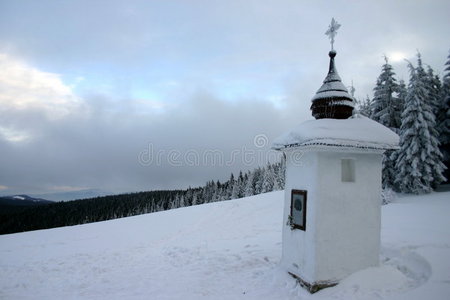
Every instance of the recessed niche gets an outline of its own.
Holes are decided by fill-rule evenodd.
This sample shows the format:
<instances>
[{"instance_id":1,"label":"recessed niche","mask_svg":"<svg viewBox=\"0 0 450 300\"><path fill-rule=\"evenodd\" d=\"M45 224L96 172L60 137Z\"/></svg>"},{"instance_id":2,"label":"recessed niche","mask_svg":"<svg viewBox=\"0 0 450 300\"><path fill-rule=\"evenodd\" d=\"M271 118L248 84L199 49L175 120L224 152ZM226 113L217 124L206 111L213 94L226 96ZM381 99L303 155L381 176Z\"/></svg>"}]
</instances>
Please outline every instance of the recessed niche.
<instances>
[{"instance_id":1,"label":"recessed niche","mask_svg":"<svg viewBox=\"0 0 450 300\"><path fill-rule=\"evenodd\" d=\"M355 159L341 159L341 181L344 182L355 182Z\"/></svg>"}]
</instances>

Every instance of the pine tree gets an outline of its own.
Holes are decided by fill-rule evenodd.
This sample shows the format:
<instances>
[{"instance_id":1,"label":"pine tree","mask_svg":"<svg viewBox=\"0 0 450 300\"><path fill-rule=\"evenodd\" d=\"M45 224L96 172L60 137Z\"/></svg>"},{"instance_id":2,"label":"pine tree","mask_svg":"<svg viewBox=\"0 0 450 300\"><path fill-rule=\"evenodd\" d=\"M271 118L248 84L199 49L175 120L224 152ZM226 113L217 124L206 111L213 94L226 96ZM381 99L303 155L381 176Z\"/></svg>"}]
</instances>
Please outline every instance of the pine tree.
<instances>
[{"instance_id":1,"label":"pine tree","mask_svg":"<svg viewBox=\"0 0 450 300\"><path fill-rule=\"evenodd\" d=\"M223 200L222 197L223 190L222 189L222 185L219 180L218 180L215 185L215 187L213 193L213 197L212 201L215 202Z\"/></svg>"},{"instance_id":2,"label":"pine tree","mask_svg":"<svg viewBox=\"0 0 450 300\"><path fill-rule=\"evenodd\" d=\"M273 191L274 183L274 171L270 163L269 163L265 169L262 186L262 193L270 192Z\"/></svg>"},{"instance_id":3,"label":"pine tree","mask_svg":"<svg viewBox=\"0 0 450 300\"><path fill-rule=\"evenodd\" d=\"M444 174L447 179L447 181L450 180L450 51L445 66L442 87L441 92L439 109L437 113L437 121L436 119L438 133L439 135L440 149L443 155L443 162L447 169Z\"/></svg>"},{"instance_id":4,"label":"pine tree","mask_svg":"<svg viewBox=\"0 0 450 300\"><path fill-rule=\"evenodd\" d=\"M399 100L394 94L399 91L399 87L394 76L395 74L392 67L388 62L388 58L385 56L385 63L382 67L382 72L378 77L376 86L374 89L374 98L371 103L371 118L394 131L398 132L401 125L401 110L399 109L402 105ZM395 178L395 162L391 158L394 151L386 151L383 156L382 182L383 188L389 188L393 187Z\"/></svg>"},{"instance_id":5,"label":"pine tree","mask_svg":"<svg viewBox=\"0 0 450 300\"><path fill-rule=\"evenodd\" d=\"M245 187L245 191L244 193L245 197L251 196L254 195L254 172L249 171L248 173L248 177L247 182Z\"/></svg>"},{"instance_id":6,"label":"pine tree","mask_svg":"<svg viewBox=\"0 0 450 300\"><path fill-rule=\"evenodd\" d=\"M194 190L192 197L192 206L200 204L198 202L198 193L195 191Z\"/></svg>"},{"instance_id":7,"label":"pine tree","mask_svg":"<svg viewBox=\"0 0 450 300\"><path fill-rule=\"evenodd\" d=\"M396 162L396 157L397 155L395 150L388 150L383 154L382 163L382 188L385 189L395 189L396 167L395 168Z\"/></svg>"},{"instance_id":8,"label":"pine tree","mask_svg":"<svg viewBox=\"0 0 450 300\"><path fill-rule=\"evenodd\" d=\"M358 109L359 113L367 117L370 117L371 115L371 105L372 101L370 99L368 95L365 100L364 100L359 104Z\"/></svg>"},{"instance_id":9,"label":"pine tree","mask_svg":"<svg viewBox=\"0 0 450 300\"><path fill-rule=\"evenodd\" d=\"M181 195L180 198L180 206L178 207L183 207L187 206L186 204L186 200L184 195Z\"/></svg>"},{"instance_id":10,"label":"pine tree","mask_svg":"<svg viewBox=\"0 0 450 300\"><path fill-rule=\"evenodd\" d=\"M427 70L426 77L426 84L428 92L428 102L431 106L433 110L435 117L438 113L441 105L442 85L440 80L438 76L435 75L433 70L429 65Z\"/></svg>"},{"instance_id":11,"label":"pine tree","mask_svg":"<svg viewBox=\"0 0 450 300\"><path fill-rule=\"evenodd\" d=\"M421 55L422 54L418 53L418 62L417 71L419 76L426 86L427 99L426 103L433 116L434 122L431 123L429 129L430 137L432 137L432 150L429 151L429 158L431 163L432 169L432 174L433 178L432 187L435 188L441 183L447 179L443 175L446 166L442 163L443 159L443 155L439 148L439 135L438 131L436 127L436 115L439 109L439 97L438 93L440 93L440 82L439 78L433 78L433 72L431 68L429 68L431 74L426 73L422 62Z\"/></svg>"},{"instance_id":12,"label":"pine tree","mask_svg":"<svg viewBox=\"0 0 450 300\"><path fill-rule=\"evenodd\" d=\"M431 106L427 102L427 97L426 76L422 66L420 55L418 55L418 67L414 68L409 62L410 76L410 80L407 95L405 101L405 109L402 114L402 122L400 130L400 147L396 164L397 175L395 181L400 191L410 193L426 193L431 191L433 186L443 180L442 172L444 167L440 160L442 156L439 150L434 116Z\"/></svg>"},{"instance_id":13,"label":"pine tree","mask_svg":"<svg viewBox=\"0 0 450 300\"><path fill-rule=\"evenodd\" d=\"M274 182L273 189L274 191L279 190L283 190L285 185L285 168L286 168L284 155L283 155L280 162L274 163L272 167L274 171Z\"/></svg>"},{"instance_id":14,"label":"pine tree","mask_svg":"<svg viewBox=\"0 0 450 300\"><path fill-rule=\"evenodd\" d=\"M398 85L397 94L397 102L396 109L398 110L397 119L394 121L399 124L398 129L394 132L399 133L400 128L402 121L402 117L401 115L404 109L405 101L407 94L407 88L405 83L404 80L400 80Z\"/></svg>"},{"instance_id":15,"label":"pine tree","mask_svg":"<svg viewBox=\"0 0 450 300\"><path fill-rule=\"evenodd\" d=\"M228 200L233 199L232 196L233 192L233 188L235 184L235 180L234 175L232 172L229 181L228 179L227 186L227 190L225 198L225 200Z\"/></svg>"},{"instance_id":16,"label":"pine tree","mask_svg":"<svg viewBox=\"0 0 450 300\"><path fill-rule=\"evenodd\" d=\"M245 173L242 180L241 185L240 183L239 196L240 198L245 197L246 185L248 181L248 175L249 174ZM241 173L242 175L242 172Z\"/></svg>"},{"instance_id":17,"label":"pine tree","mask_svg":"<svg viewBox=\"0 0 450 300\"><path fill-rule=\"evenodd\" d=\"M397 99L394 95L398 90L398 85L394 76L395 74L392 67L388 62L388 58L385 56L385 63L382 67L382 71L377 80L376 86L374 89L374 97L371 104L371 118L385 126L392 128L399 128L401 124L396 122L398 121L400 112L396 109L398 108Z\"/></svg>"},{"instance_id":18,"label":"pine tree","mask_svg":"<svg viewBox=\"0 0 450 300\"><path fill-rule=\"evenodd\" d=\"M265 169L263 168L258 167L254 172L254 194L257 195L261 193L262 193L263 188L263 184Z\"/></svg>"},{"instance_id":19,"label":"pine tree","mask_svg":"<svg viewBox=\"0 0 450 300\"><path fill-rule=\"evenodd\" d=\"M281 167L280 163L275 163L272 165L274 176L273 192L274 191L276 191L281 190L280 183L280 167Z\"/></svg>"},{"instance_id":20,"label":"pine tree","mask_svg":"<svg viewBox=\"0 0 450 300\"><path fill-rule=\"evenodd\" d=\"M241 170L237 180L235 180L233 185L231 199L237 199L243 197L243 191L244 187L243 186L244 182L244 178L242 172Z\"/></svg>"},{"instance_id":21,"label":"pine tree","mask_svg":"<svg viewBox=\"0 0 450 300\"><path fill-rule=\"evenodd\" d=\"M286 156L284 153L281 159L280 167L279 172L280 172L279 177L280 182L279 183L280 189L284 190L285 189L286 171Z\"/></svg>"}]
</instances>

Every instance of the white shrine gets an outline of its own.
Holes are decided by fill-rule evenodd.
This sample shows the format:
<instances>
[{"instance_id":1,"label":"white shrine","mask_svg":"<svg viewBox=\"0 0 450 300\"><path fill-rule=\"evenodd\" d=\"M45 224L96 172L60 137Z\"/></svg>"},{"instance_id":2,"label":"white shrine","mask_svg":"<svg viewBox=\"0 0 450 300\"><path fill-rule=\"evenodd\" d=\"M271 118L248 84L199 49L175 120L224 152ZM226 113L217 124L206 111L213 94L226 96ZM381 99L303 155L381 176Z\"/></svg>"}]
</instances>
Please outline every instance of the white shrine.
<instances>
[{"instance_id":1,"label":"white shrine","mask_svg":"<svg viewBox=\"0 0 450 300\"><path fill-rule=\"evenodd\" d=\"M336 70L334 60L336 53L333 49L334 36L340 25L333 20L326 34L331 38L332 46L329 70L323 84L312 99L311 111L316 120L306 121L274 142L273 148L282 151L286 157L286 173L281 265L307 289L312 293L322 288L335 285L341 280L356 271L379 264L381 213L381 185L382 155L385 150L398 148L399 137L388 128L363 116L353 113L354 101L343 84Z\"/></svg>"}]
</instances>

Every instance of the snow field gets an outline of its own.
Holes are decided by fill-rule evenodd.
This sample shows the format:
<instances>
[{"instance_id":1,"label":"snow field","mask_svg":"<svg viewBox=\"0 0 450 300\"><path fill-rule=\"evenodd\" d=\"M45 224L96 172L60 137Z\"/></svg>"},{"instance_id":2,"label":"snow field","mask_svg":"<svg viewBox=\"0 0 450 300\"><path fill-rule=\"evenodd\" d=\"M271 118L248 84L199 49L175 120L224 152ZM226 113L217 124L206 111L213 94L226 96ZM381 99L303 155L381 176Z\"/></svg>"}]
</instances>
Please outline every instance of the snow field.
<instances>
[{"instance_id":1,"label":"snow field","mask_svg":"<svg viewBox=\"0 0 450 300\"><path fill-rule=\"evenodd\" d=\"M278 267L281 251L281 240L283 192L273 192L251 197L90 224L0 236L0 299L240 299L448 299L450 292L450 192L434 193L424 196L398 197L395 202L383 207L382 224L382 250L380 267L363 270L348 277L337 286L311 295L304 290L285 272Z\"/></svg>"}]
</instances>

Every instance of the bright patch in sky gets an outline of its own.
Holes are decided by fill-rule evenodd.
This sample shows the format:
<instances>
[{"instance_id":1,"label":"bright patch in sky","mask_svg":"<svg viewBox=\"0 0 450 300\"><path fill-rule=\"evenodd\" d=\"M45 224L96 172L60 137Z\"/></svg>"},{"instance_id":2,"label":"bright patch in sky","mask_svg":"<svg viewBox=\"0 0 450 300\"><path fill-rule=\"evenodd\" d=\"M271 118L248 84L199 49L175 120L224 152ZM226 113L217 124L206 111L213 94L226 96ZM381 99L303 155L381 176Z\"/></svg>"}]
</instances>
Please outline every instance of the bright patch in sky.
<instances>
[{"instance_id":1,"label":"bright patch in sky","mask_svg":"<svg viewBox=\"0 0 450 300\"><path fill-rule=\"evenodd\" d=\"M394 63L397 62L404 61L408 56L403 52L399 52L398 50L397 52L393 52L387 55L389 60L390 61Z\"/></svg>"},{"instance_id":2,"label":"bright patch in sky","mask_svg":"<svg viewBox=\"0 0 450 300\"><path fill-rule=\"evenodd\" d=\"M269 96L269 100L273 105L276 109L278 109L282 110L286 108L285 98L287 98L283 95L272 95L274 96Z\"/></svg>"},{"instance_id":3,"label":"bright patch in sky","mask_svg":"<svg viewBox=\"0 0 450 300\"><path fill-rule=\"evenodd\" d=\"M0 126L0 138L2 138L10 142L16 143L18 142L22 142L27 140L31 137L30 136L29 134L23 131L5 127Z\"/></svg>"},{"instance_id":4,"label":"bright patch in sky","mask_svg":"<svg viewBox=\"0 0 450 300\"><path fill-rule=\"evenodd\" d=\"M49 188L50 191L59 192L68 192L79 191L88 189L87 187L83 187L67 186L53 186Z\"/></svg>"},{"instance_id":5,"label":"bright patch in sky","mask_svg":"<svg viewBox=\"0 0 450 300\"><path fill-rule=\"evenodd\" d=\"M0 53L0 67L2 71L0 74L0 105L2 109L19 110L23 111L31 109L42 112L50 119L58 119L67 115L80 105L79 100L73 93L71 87L64 84L59 74L50 73L41 71L9 55Z\"/></svg>"}]
</instances>

